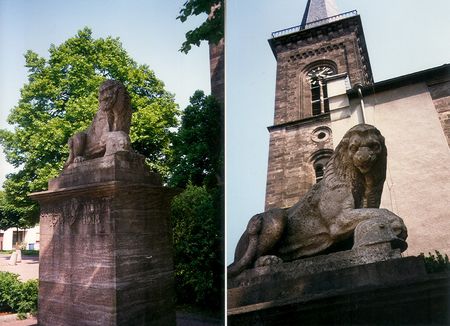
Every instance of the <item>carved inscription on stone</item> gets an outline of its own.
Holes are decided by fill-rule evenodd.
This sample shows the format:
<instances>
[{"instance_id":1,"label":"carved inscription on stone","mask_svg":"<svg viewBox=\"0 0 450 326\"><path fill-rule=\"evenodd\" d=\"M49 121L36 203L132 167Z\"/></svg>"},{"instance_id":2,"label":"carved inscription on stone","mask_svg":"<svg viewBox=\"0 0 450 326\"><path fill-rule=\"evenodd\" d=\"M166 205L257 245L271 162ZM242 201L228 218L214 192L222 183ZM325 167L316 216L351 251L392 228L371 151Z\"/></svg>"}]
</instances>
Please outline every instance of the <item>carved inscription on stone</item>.
<instances>
[{"instance_id":1,"label":"carved inscription on stone","mask_svg":"<svg viewBox=\"0 0 450 326\"><path fill-rule=\"evenodd\" d=\"M63 220L62 213L50 212L48 213L42 213L40 217L42 223L48 224L50 227L54 227Z\"/></svg>"},{"instance_id":2,"label":"carved inscription on stone","mask_svg":"<svg viewBox=\"0 0 450 326\"><path fill-rule=\"evenodd\" d=\"M101 216L107 212L109 198L97 199L86 199L72 198L72 199L64 201L58 205L46 208L43 209L40 216L41 222L48 225L52 228L58 225L58 224L71 226L78 223L85 225L98 225L101 221Z\"/></svg>"},{"instance_id":3,"label":"carved inscription on stone","mask_svg":"<svg viewBox=\"0 0 450 326\"><path fill-rule=\"evenodd\" d=\"M81 221L82 224L92 225L99 224L101 219L100 217L102 212L105 212L106 208L105 206L106 202L106 200L91 200L89 201L85 201L80 209Z\"/></svg>"},{"instance_id":4,"label":"carved inscription on stone","mask_svg":"<svg viewBox=\"0 0 450 326\"><path fill-rule=\"evenodd\" d=\"M65 210L65 215L67 218L70 225L71 225L75 222L77 215L78 210L80 205L80 203L76 198L72 198L69 203L69 204L64 206Z\"/></svg>"},{"instance_id":5,"label":"carved inscription on stone","mask_svg":"<svg viewBox=\"0 0 450 326\"><path fill-rule=\"evenodd\" d=\"M84 206L83 208L84 210L82 218L81 217L82 224L99 224L100 222L100 215L98 209L96 211L95 205L91 203L89 204Z\"/></svg>"}]
</instances>

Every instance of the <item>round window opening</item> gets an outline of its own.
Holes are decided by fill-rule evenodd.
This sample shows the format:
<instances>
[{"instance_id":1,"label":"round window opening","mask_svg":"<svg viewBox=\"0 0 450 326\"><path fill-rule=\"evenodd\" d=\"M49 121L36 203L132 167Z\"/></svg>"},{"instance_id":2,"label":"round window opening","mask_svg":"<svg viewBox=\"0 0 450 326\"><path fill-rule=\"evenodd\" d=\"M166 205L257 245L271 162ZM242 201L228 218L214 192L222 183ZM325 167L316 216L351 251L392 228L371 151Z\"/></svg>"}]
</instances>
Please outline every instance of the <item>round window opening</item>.
<instances>
[{"instance_id":1,"label":"round window opening","mask_svg":"<svg viewBox=\"0 0 450 326\"><path fill-rule=\"evenodd\" d=\"M315 142L322 142L326 141L330 138L331 134L331 129L327 127L318 127L312 132L311 139Z\"/></svg>"}]
</instances>

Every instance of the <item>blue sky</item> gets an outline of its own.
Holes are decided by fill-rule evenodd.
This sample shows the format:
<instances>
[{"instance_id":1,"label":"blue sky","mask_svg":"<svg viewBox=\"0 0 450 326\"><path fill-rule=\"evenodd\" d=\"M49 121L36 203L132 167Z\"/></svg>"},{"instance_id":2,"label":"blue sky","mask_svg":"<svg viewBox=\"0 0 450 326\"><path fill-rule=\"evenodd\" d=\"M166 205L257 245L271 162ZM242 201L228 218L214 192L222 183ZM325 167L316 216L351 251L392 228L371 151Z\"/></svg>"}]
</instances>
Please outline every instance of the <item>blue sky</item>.
<instances>
[{"instance_id":1,"label":"blue sky","mask_svg":"<svg viewBox=\"0 0 450 326\"><path fill-rule=\"evenodd\" d=\"M227 255L228 263L232 262L235 246L250 217L264 210L265 187L267 167L269 134L266 127L272 125L273 119L276 63L267 41L270 37L271 32L300 24L307 0L281 0L277 1L261 0L244 1L227 0L226 36L227 52L227 115L226 119L227 143L227 192ZM375 82L438 66L450 62L450 41L448 35L450 28L450 1L446 0L425 1L421 0L379 0L375 1L335 0L341 13L356 9L361 16Z\"/></svg>"},{"instance_id":2,"label":"blue sky","mask_svg":"<svg viewBox=\"0 0 450 326\"><path fill-rule=\"evenodd\" d=\"M27 81L27 71L25 67L23 54L29 49L47 58L50 44L58 45L76 34L76 32L86 26L92 28L94 38L111 36L120 38L124 48L134 60L141 64L147 64L165 84L168 91L175 94L176 101L182 109L188 104L189 98L198 88L210 93L209 76L209 54L207 44L192 49L187 55L178 51L187 31L199 25L207 16L194 17L183 23L176 19L185 0L168 1L156 0L80 0L74 1L46 0L0 0L0 128L10 128L6 122L9 111L17 104L20 94L20 89ZM3 184L5 175L13 170L5 161L1 150L0 159L0 185Z\"/></svg>"}]
</instances>

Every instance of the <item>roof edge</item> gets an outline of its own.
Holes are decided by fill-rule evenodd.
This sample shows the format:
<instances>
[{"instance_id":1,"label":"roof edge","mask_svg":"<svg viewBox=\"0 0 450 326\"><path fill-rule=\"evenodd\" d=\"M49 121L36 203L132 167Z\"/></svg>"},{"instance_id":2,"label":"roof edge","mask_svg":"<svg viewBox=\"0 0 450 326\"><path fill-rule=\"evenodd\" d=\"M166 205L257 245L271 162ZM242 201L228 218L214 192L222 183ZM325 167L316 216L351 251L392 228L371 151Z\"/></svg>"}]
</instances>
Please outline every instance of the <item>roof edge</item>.
<instances>
[{"instance_id":1,"label":"roof edge","mask_svg":"<svg viewBox=\"0 0 450 326\"><path fill-rule=\"evenodd\" d=\"M450 81L450 64L449 63L412 73L376 82L372 84L361 86L361 90L364 96L372 95L378 92L386 91L391 89L409 85L420 82L425 82L429 85L446 81ZM358 97L358 92L355 87L347 91L350 98Z\"/></svg>"}]
</instances>

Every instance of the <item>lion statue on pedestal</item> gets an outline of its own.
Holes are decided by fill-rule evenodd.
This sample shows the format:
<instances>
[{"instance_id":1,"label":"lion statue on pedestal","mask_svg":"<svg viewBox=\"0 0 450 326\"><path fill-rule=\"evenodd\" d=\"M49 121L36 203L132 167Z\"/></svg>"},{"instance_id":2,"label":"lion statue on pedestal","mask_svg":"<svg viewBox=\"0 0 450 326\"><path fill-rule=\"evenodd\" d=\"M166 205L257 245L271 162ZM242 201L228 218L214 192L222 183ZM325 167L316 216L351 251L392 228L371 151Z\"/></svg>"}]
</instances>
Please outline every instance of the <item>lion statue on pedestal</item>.
<instances>
[{"instance_id":1,"label":"lion statue on pedestal","mask_svg":"<svg viewBox=\"0 0 450 326\"><path fill-rule=\"evenodd\" d=\"M361 124L353 127L345 134L325 168L324 178L312 187L307 194L292 207L272 209L251 218L244 233L241 237L236 248L234 261L227 269L228 277L234 277L246 269L256 266L275 264L321 253L332 245L352 237L356 226L361 222L372 219L385 218L396 235L403 242L407 236L407 229L401 218L388 210L379 208L383 186L385 180L387 152L383 136L373 125ZM403 245L402 250L407 248Z\"/></svg>"},{"instance_id":2,"label":"lion statue on pedestal","mask_svg":"<svg viewBox=\"0 0 450 326\"><path fill-rule=\"evenodd\" d=\"M118 151L131 151L131 143L128 135L130 130L132 112L129 95L123 84L114 80L107 80L101 84L99 91L99 108L89 128L85 131L80 132L71 137L68 142L69 150L69 157L64 166L68 167L73 163L79 163L85 160L96 158L111 154Z\"/></svg>"}]
</instances>

